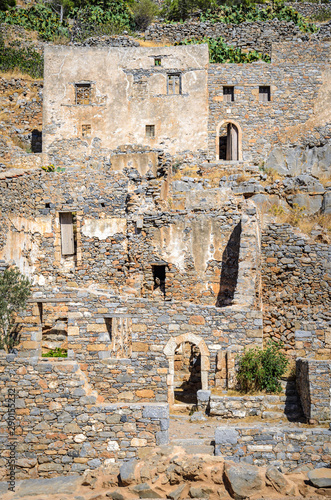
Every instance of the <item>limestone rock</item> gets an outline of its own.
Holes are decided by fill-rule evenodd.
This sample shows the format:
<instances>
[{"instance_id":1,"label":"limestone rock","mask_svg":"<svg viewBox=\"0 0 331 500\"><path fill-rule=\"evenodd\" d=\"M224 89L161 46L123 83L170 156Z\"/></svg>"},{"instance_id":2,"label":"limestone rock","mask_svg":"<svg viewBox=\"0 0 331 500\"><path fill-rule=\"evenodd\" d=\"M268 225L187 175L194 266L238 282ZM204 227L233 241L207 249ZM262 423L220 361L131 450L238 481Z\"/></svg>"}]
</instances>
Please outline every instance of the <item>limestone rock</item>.
<instances>
[{"instance_id":1,"label":"limestone rock","mask_svg":"<svg viewBox=\"0 0 331 500\"><path fill-rule=\"evenodd\" d=\"M225 463L225 484L233 498L236 500L246 499L255 494L264 487L265 483L263 472L257 466L246 464L235 464Z\"/></svg>"},{"instance_id":2,"label":"limestone rock","mask_svg":"<svg viewBox=\"0 0 331 500\"><path fill-rule=\"evenodd\" d=\"M125 486L131 485L132 483L136 482L135 472L138 462L138 461L134 459L124 463L120 468L120 472L119 472L121 484Z\"/></svg>"},{"instance_id":3,"label":"limestone rock","mask_svg":"<svg viewBox=\"0 0 331 500\"><path fill-rule=\"evenodd\" d=\"M286 478L277 468L273 466L269 466L266 472L266 476L270 481L277 492L284 493L287 495L296 495L297 491L296 485L291 481Z\"/></svg>"},{"instance_id":4,"label":"limestone rock","mask_svg":"<svg viewBox=\"0 0 331 500\"><path fill-rule=\"evenodd\" d=\"M133 491L139 495L139 498L154 498L152 499L162 498L159 494L154 491L147 483L142 483L132 488Z\"/></svg>"},{"instance_id":5,"label":"limestone rock","mask_svg":"<svg viewBox=\"0 0 331 500\"><path fill-rule=\"evenodd\" d=\"M326 487L331 487L331 469L327 468L320 468L318 469L314 469L309 471L308 473L308 477L314 486L319 488Z\"/></svg>"}]
</instances>

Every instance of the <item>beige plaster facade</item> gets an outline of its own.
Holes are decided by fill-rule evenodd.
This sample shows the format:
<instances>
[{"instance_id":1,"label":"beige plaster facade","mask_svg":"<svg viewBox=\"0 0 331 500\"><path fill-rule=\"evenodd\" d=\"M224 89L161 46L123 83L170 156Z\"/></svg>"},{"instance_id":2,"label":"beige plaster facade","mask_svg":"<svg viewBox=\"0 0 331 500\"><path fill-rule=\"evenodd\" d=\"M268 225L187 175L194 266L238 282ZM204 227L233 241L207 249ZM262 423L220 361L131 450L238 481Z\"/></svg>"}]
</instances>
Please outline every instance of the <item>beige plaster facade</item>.
<instances>
[{"instance_id":1,"label":"beige plaster facade","mask_svg":"<svg viewBox=\"0 0 331 500\"><path fill-rule=\"evenodd\" d=\"M45 47L45 66L43 124L43 150L47 153L55 142L74 138L81 139L88 144L89 149L99 147L113 150L124 144L135 144L160 148L171 154L194 150L207 150L207 124L208 110L207 89L208 45L165 47L99 48ZM79 92L86 92L85 99L79 99Z\"/></svg>"}]
</instances>

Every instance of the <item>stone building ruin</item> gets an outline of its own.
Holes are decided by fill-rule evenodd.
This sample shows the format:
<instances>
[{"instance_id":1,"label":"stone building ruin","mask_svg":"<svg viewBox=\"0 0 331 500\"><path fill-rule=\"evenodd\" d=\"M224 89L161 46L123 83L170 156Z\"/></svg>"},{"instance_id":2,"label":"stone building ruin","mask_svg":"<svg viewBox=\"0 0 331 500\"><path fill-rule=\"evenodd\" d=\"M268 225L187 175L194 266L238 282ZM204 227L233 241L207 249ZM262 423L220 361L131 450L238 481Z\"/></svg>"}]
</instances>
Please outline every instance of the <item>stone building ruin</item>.
<instances>
[{"instance_id":1,"label":"stone building ruin","mask_svg":"<svg viewBox=\"0 0 331 500\"><path fill-rule=\"evenodd\" d=\"M31 457L36 473L44 477L93 469L108 460L126 460L139 456L142 449L168 442L169 406L199 391L205 397L214 389L225 391L235 386L235 357L246 347L262 346L268 338L282 339L291 358L301 357L299 372L306 418L330 421L329 381L331 346L330 323L330 249L323 241L310 239L288 225L270 221L262 225L258 200L252 191L234 188L230 176L256 179L262 162L271 167L276 156L289 175L330 173L326 145L329 127L329 43L273 43L271 64L208 64L208 45L117 48L46 47L45 54L45 80L42 135L43 161L61 168L58 172L35 169L0 171L0 257L5 265L14 264L33 282L33 295L21 320L24 333L17 353L0 357L1 369L12 371L12 378L21 392L22 455ZM60 434L66 436L61 452L45 463L39 459ZM68 357L61 359L41 358L47 348L66 347ZM308 162L302 141L308 130L317 144ZM228 177L216 186L213 181L216 172L226 169ZM317 360L324 366L322 383L316 367ZM189 175L180 175L178 164L185 163ZM295 161L287 161L295 146L298 152ZM210 399L210 405L220 412L220 404ZM29 472L22 466L22 477Z\"/></svg>"}]
</instances>

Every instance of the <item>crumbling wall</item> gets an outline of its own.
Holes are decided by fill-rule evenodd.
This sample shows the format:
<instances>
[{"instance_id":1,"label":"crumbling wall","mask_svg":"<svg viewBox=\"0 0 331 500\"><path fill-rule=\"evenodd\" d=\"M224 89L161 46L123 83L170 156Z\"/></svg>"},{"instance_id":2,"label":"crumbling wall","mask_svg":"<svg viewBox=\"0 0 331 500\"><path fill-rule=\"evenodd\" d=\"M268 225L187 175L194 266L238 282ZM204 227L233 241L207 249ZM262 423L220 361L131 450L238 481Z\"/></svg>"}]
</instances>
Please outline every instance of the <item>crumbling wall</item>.
<instances>
[{"instance_id":1,"label":"crumbling wall","mask_svg":"<svg viewBox=\"0 0 331 500\"><path fill-rule=\"evenodd\" d=\"M330 255L330 248L328 244L311 241L307 236L295 231L289 224L271 223L262 231L262 291L264 307L264 339L273 338L283 341L287 349L295 349L296 354L300 356L313 355L323 356L330 358L331 354L330 347L330 273L329 269Z\"/></svg>"},{"instance_id":2,"label":"crumbling wall","mask_svg":"<svg viewBox=\"0 0 331 500\"><path fill-rule=\"evenodd\" d=\"M297 387L305 417L312 423L321 422L325 421L329 422L331 418L330 401L331 401L330 388L331 362L328 360L319 360L299 358L296 361Z\"/></svg>"}]
</instances>

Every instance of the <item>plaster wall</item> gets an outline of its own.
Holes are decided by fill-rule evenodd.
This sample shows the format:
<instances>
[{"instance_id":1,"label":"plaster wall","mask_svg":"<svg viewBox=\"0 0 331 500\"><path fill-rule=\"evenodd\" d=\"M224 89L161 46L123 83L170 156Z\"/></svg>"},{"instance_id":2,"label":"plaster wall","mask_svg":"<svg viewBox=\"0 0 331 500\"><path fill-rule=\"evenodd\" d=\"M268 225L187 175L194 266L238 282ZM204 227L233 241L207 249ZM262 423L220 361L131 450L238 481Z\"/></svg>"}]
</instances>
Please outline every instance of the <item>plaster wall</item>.
<instances>
[{"instance_id":1,"label":"plaster wall","mask_svg":"<svg viewBox=\"0 0 331 500\"><path fill-rule=\"evenodd\" d=\"M155 147L157 146L172 154L190 150L206 149L207 127L207 80L208 48L206 44L201 46L144 48L138 47L123 48L115 47L107 48L49 47L45 48L45 78L43 120L43 151L49 151L52 143L73 138L82 138L82 125L87 124L91 125L91 134L83 139L89 151L98 143L99 147L113 149L123 144L141 144ZM75 84L83 82L91 83L91 104L79 105L75 104ZM167 94L167 76L170 72L181 74L181 94L176 95ZM155 125L155 137L146 137L145 125ZM154 57L161 58L161 66L154 66Z\"/></svg>"}]
</instances>

